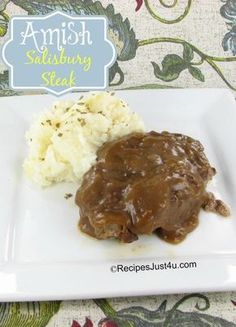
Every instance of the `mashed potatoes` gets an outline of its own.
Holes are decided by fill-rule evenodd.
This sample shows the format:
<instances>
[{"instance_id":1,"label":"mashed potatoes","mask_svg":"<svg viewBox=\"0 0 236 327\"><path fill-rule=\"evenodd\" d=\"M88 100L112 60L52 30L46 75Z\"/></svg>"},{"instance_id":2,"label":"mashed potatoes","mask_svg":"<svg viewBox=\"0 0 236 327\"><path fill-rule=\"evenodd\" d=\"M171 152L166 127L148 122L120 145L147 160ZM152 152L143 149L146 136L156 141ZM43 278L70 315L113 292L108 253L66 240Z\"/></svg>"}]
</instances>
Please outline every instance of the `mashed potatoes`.
<instances>
[{"instance_id":1,"label":"mashed potatoes","mask_svg":"<svg viewBox=\"0 0 236 327\"><path fill-rule=\"evenodd\" d=\"M127 104L110 93L103 92L99 93L94 93L81 97L77 102L56 102L52 109L39 115L32 125L26 135L29 148L29 153L23 165L26 173L33 181L42 186L47 186L53 183L65 181L79 181L87 170L95 163L97 149L105 142L110 141L135 131L143 131L144 127L143 123L136 113L132 113Z\"/></svg>"}]
</instances>

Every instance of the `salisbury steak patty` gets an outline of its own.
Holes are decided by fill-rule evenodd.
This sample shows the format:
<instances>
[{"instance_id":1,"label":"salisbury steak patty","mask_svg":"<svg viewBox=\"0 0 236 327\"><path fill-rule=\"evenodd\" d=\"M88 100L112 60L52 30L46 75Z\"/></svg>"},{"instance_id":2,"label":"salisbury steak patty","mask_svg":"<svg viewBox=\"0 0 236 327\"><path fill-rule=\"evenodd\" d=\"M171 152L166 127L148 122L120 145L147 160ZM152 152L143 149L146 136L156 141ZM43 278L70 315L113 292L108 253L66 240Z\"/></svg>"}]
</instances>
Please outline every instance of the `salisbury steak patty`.
<instances>
[{"instance_id":1,"label":"salisbury steak patty","mask_svg":"<svg viewBox=\"0 0 236 327\"><path fill-rule=\"evenodd\" d=\"M204 149L200 142L182 134L178 134L150 132L145 134L141 133L134 133L112 142L106 143L98 152L97 162L87 173L76 195L76 202L80 209L80 219L79 226L82 231L98 239L117 238L124 242L131 242L137 239L137 234L150 234L155 231L161 237L167 241L177 243L184 239L186 235L198 225L198 215L201 207L226 215L230 214L227 208L220 200L215 200L212 194L207 193L205 189L208 181L215 175L215 169L211 167L204 153Z\"/></svg>"}]
</instances>

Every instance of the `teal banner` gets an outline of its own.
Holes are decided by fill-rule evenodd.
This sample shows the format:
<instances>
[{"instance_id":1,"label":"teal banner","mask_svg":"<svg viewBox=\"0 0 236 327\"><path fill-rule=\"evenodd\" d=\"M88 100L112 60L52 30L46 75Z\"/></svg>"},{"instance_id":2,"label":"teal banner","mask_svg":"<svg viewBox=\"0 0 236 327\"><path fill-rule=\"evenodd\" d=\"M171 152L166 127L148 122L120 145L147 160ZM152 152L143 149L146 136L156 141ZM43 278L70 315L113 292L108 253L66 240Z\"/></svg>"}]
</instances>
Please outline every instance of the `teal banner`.
<instances>
[{"instance_id":1,"label":"teal banner","mask_svg":"<svg viewBox=\"0 0 236 327\"><path fill-rule=\"evenodd\" d=\"M10 85L12 89L23 90L45 90L59 96L69 91L76 90L97 90L107 88L109 68L116 60L116 53L114 45L107 39L107 32L108 26L106 17L102 16L72 16L58 11L46 16L19 16L11 18L10 29L10 39L5 44L2 51L2 55L5 62L10 68Z\"/></svg>"}]
</instances>

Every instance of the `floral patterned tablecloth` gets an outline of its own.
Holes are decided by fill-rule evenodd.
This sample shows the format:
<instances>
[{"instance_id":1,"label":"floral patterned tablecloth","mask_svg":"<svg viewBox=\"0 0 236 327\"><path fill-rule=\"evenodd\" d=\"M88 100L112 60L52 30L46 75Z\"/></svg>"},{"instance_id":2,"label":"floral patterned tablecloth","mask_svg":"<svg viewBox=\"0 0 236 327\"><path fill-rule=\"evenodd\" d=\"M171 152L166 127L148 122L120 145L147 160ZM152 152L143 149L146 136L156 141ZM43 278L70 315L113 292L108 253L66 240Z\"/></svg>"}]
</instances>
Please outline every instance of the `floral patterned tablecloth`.
<instances>
[{"instance_id":1,"label":"floral patterned tablecloth","mask_svg":"<svg viewBox=\"0 0 236 327\"><path fill-rule=\"evenodd\" d=\"M115 89L191 87L227 87L236 92L236 0L99 0L0 0L0 44L3 44L8 36L8 21L11 16L17 14L28 14L33 15L46 14L56 9L71 13L94 15L106 15L109 22L109 36L113 41L116 47L118 55L116 62L110 70L110 87ZM104 327L121 326L200 326L223 326L227 327L236 326L236 292L221 293L159 296L95 300L18 303L0 303L0 327L16 326L37 327L59 327L100 326ZM0 96L21 94L9 89L8 82L8 71L1 61L0 66Z\"/></svg>"}]
</instances>

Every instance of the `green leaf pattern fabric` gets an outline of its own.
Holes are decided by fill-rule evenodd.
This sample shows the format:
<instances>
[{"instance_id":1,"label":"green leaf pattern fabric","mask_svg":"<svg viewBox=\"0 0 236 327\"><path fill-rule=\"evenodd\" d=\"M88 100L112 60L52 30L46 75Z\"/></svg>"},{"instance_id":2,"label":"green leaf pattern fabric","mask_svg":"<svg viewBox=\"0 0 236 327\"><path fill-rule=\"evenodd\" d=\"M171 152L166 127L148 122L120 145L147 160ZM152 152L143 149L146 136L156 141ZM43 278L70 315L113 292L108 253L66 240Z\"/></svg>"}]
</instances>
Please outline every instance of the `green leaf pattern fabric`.
<instances>
[{"instance_id":1,"label":"green leaf pattern fabric","mask_svg":"<svg viewBox=\"0 0 236 327\"><path fill-rule=\"evenodd\" d=\"M236 0L217 0L218 6L214 0L210 0L203 3L196 0L140 0L120 1L70 0L2 0L0 6L0 36L3 42L7 36L8 24L8 8L11 8L9 12L24 13L31 15L44 15L56 10L60 10L70 14L103 15L107 17L109 25L109 37L116 47L117 53L117 61L110 69L109 87L123 89L141 88L186 87L227 87L236 91L236 54L235 49L236 43ZM216 28L217 33L213 33ZM9 94L8 89L5 94Z\"/></svg>"},{"instance_id":2,"label":"green leaf pattern fabric","mask_svg":"<svg viewBox=\"0 0 236 327\"><path fill-rule=\"evenodd\" d=\"M3 327L45 327L48 323L52 316L58 312L60 306L60 302L27 302L23 303L0 303L0 326Z\"/></svg>"}]
</instances>

